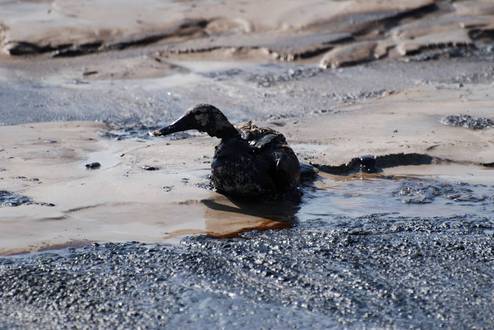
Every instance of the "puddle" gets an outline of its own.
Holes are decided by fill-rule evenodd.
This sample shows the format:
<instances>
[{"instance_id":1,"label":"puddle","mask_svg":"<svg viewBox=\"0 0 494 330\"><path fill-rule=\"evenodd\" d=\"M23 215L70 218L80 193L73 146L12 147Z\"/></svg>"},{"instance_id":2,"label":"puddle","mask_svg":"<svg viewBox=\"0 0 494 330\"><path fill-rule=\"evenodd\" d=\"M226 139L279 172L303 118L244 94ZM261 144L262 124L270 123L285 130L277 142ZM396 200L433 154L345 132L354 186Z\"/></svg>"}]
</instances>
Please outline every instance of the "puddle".
<instances>
[{"instance_id":1,"label":"puddle","mask_svg":"<svg viewBox=\"0 0 494 330\"><path fill-rule=\"evenodd\" d=\"M303 200L298 206L285 203L264 201L258 202L236 202L218 194L193 205L204 208L203 219L204 229L181 229L166 234L165 239L176 239L189 235L204 234L214 237L232 237L249 230L281 229L303 224L308 221L321 220L331 223L343 217L360 217L378 214L385 215L427 218L439 216L447 217L471 214L488 217L494 213L494 186L491 181L486 180L490 184L480 184L481 175L489 175L488 170L481 172L482 168L478 167L479 174L469 180L461 176L466 174L464 167L473 168L469 166L429 165L431 166L411 166L406 176L406 167L392 169L400 175L374 174L363 173L351 176L339 176L322 173L314 183L304 188ZM452 175L460 170L460 166L463 170L460 176ZM424 175L429 172L435 175ZM447 172L451 176L444 176ZM422 176L414 173L422 173Z\"/></svg>"},{"instance_id":2,"label":"puddle","mask_svg":"<svg viewBox=\"0 0 494 330\"><path fill-rule=\"evenodd\" d=\"M297 215L300 222L311 220L315 218L331 221L333 215L358 217L374 214L391 214L400 216L419 217L450 216L470 214L481 216L491 216L494 212L494 185L474 184L430 177L405 177L367 176L347 178L346 180L332 176L326 176L317 181L312 189L306 191L303 204Z\"/></svg>"},{"instance_id":3,"label":"puddle","mask_svg":"<svg viewBox=\"0 0 494 330\"><path fill-rule=\"evenodd\" d=\"M304 194L301 204L270 201L245 201L233 200L202 187L199 183L206 182L207 168L189 172L188 180L184 180L182 171L172 174L161 171L145 171L140 167L126 177L124 183L116 189L115 180L122 175L118 157L104 158L109 154L117 156L118 152L108 153L97 152L90 154L90 160L100 159L104 172L91 172L92 182L87 179L58 187L52 197L56 203L60 197L60 206L41 211L35 203L23 196L9 196L29 204L25 209L4 213L3 230L3 247L0 254L22 253L59 246L72 246L72 242L113 242L136 241L148 243L161 242L176 244L185 236L204 235L217 238L235 237L247 231L260 230L287 229L315 221L321 221L336 229L342 219L380 214L383 220L400 216L427 219L438 216L446 217L470 214L480 217L490 217L494 212L494 182L491 170L479 166L465 165L421 165L390 168L376 174L361 173L350 175L332 175L320 172L318 179L303 188ZM62 204L77 199L94 201L94 205L66 209ZM164 183L172 185L173 189L163 190ZM111 195L103 193L113 186Z\"/></svg>"}]
</instances>

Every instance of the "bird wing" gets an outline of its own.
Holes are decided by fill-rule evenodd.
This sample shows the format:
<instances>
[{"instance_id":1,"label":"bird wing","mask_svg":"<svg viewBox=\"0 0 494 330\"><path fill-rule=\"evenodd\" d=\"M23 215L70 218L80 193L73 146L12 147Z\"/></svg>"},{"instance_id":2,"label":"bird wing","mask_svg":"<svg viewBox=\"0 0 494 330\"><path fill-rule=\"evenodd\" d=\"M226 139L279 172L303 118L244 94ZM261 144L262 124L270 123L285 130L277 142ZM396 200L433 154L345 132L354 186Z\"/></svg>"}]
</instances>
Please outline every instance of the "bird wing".
<instances>
[{"instance_id":1,"label":"bird wing","mask_svg":"<svg viewBox=\"0 0 494 330\"><path fill-rule=\"evenodd\" d=\"M300 177L300 165L297 157L291 148L287 145L280 145L275 148L272 152L273 159L275 171L274 172L274 180L277 186L283 189L288 189L293 188L298 185Z\"/></svg>"},{"instance_id":2,"label":"bird wing","mask_svg":"<svg viewBox=\"0 0 494 330\"><path fill-rule=\"evenodd\" d=\"M277 134L267 134L258 139L249 141L249 144L253 147L257 149L262 149L267 146L275 140L278 136Z\"/></svg>"}]
</instances>

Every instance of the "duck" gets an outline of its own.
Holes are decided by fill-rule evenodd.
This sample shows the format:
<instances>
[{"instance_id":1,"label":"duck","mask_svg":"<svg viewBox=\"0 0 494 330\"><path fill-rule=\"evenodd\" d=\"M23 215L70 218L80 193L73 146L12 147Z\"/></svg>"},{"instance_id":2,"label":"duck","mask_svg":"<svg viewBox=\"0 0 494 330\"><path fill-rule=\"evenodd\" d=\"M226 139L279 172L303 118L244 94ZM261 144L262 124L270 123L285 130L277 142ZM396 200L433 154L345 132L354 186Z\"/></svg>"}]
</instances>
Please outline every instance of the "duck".
<instances>
[{"instance_id":1,"label":"duck","mask_svg":"<svg viewBox=\"0 0 494 330\"><path fill-rule=\"evenodd\" d=\"M195 130L206 133L210 136L220 139L220 143L215 147L214 156L211 163L211 182L216 191L227 196L258 199L268 197L274 199L287 198L287 196L296 196L300 194L298 189L300 178L301 167L298 158L281 133L270 128L259 127L251 122L235 127L217 107L209 104L200 104L191 108L182 116L171 124L160 129L150 132L151 136L164 136L175 133L190 130Z\"/></svg>"}]
</instances>

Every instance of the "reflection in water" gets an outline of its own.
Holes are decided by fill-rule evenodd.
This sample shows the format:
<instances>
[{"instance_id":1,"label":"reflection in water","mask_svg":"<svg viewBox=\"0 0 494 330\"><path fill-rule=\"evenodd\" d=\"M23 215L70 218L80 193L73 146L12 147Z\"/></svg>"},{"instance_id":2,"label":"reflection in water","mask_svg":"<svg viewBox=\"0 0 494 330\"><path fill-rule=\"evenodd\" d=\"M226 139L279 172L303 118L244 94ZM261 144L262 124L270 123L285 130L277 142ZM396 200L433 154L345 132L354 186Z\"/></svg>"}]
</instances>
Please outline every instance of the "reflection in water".
<instances>
[{"instance_id":1,"label":"reflection in water","mask_svg":"<svg viewBox=\"0 0 494 330\"><path fill-rule=\"evenodd\" d=\"M210 199L201 201L207 208L205 214L206 229L209 235L217 237L235 236L244 231L255 229L259 230L289 228L296 222L296 214L299 209L298 203L286 201L250 201L229 199L224 197L214 200ZM222 230L226 226L230 227L230 233L226 234L221 234Z\"/></svg>"},{"instance_id":2,"label":"reflection in water","mask_svg":"<svg viewBox=\"0 0 494 330\"><path fill-rule=\"evenodd\" d=\"M243 215L268 219L272 221L287 222L293 222L295 218L295 214L300 209L299 204L289 201L251 201L230 199L224 196L220 196L224 198L202 200L202 203L209 208L209 210L241 214Z\"/></svg>"},{"instance_id":3,"label":"reflection in water","mask_svg":"<svg viewBox=\"0 0 494 330\"><path fill-rule=\"evenodd\" d=\"M214 197L201 200L201 204L205 206L204 213L204 222L205 226L204 230L184 229L175 231L166 235L164 238L168 239L189 234L207 234L208 236L220 238L234 237L245 231L254 230L282 229L292 227L297 220L296 215L300 208L299 204L289 201L269 201L257 200L257 201L233 199L222 195L214 194Z\"/></svg>"}]
</instances>

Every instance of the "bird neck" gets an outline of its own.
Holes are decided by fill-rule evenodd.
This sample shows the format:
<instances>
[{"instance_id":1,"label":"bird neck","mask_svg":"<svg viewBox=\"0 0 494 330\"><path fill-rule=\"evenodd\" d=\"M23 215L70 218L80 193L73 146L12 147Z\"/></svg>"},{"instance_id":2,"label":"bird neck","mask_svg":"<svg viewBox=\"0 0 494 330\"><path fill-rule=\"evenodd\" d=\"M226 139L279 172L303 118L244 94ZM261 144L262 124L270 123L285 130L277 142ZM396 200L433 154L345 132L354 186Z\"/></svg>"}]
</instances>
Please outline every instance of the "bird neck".
<instances>
[{"instance_id":1,"label":"bird neck","mask_svg":"<svg viewBox=\"0 0 494 330\"><path fill-rule=\"evenodd\" d=\"M234 126L229 123L227 124L229 125L224 125L220 128L215 127L215 129L206 131L208 135L219 138L223 141L240 137L240 133L239 132Z\"/></svg>"}]
</instances>

